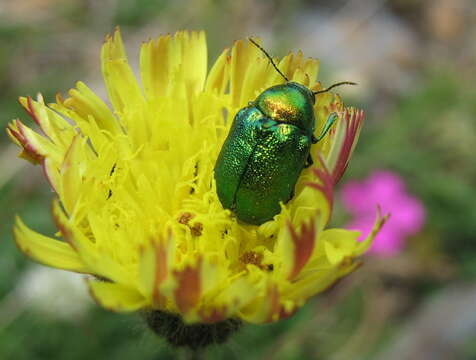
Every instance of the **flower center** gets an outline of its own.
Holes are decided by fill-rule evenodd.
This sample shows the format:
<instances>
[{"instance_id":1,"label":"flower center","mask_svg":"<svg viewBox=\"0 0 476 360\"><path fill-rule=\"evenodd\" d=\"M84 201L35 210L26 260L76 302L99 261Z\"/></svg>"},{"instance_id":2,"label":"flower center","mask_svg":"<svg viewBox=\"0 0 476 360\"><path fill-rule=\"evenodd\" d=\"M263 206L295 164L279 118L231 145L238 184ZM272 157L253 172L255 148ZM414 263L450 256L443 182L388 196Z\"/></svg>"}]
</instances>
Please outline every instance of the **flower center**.
<instances>
[{"instance_id":1,"label":"flower center","mask_svg":"<svg viewBox=\"0 0 476 360\"><path fill-rule=\"evenodd\" d=\"M189 212L185 212L179 217L178 222L181 224L188 226L191 232L192 236L197 237L201 236L202 234L203 228L203 224L199 222L196 222L190 225L190 221L195 217L195 215Z\"/></svg>"},{"instance_id":2,"label":"flower center","mask_svg":"<svg viewBox=\"0 0 476 360\"><path fill-rule=\"evenodd\" d=\"M255 252L256 251L247 251L241 255L240 260L244 265L252 264L263 270L265 270L272 271L274 267L273 264L262 264L263 258L263 254Z\"/></svg>"}]
</instances>

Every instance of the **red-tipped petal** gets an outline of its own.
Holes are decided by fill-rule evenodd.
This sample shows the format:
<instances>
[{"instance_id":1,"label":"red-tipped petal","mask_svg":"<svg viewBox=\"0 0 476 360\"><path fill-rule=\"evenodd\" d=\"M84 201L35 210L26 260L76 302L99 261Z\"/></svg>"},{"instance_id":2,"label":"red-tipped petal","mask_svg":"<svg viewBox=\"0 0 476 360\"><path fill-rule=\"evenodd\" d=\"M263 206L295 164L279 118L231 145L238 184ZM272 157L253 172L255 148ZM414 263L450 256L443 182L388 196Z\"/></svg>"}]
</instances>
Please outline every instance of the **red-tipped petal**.
<instances>
[{"instance_id":1,"label":"red-tipped petal","mask_svg":"<svg viewBox=\"0 0 476 360\"><path fill-rule=\"evenodd\" d=\"M313 167L312 170L316 177L317 177L318 181L314 181L306 183L306 185L317 190L322 193L325 197L329 205L329 217L332 213L333 207L333 189L335 184L333 175L328 170L324 160L319 155L318 159L321 167Z\"/></svg>"},{"instance_id":2,"label":"red-tipped petal","mask_svg":"<svg viewBox=\"0 0 476 360\"><path fill-rule=\"evenodd\" d=\"M24 124L20 120L16 119L13 124L10 124L7 129L8 134L13 138L17 140L17 143L24 149L20 156L35 164L39 164L43 161L44 157L38 150L31 142L26 135L26 128Z\"/></svg>"},{"instance_id":3,"label":"red-tipped petal","mask_svg":"<svg viewBox=\"0 0 476 360\"><path fill-rule=\"evenodd\" d=\"M165 242L161 242L156 245L156 250L155 254L156 258L155 269L155 276L154 285L152 293L152 296L155 304L161 306L165 305L166 299L160 292L159 288L162 283L167 279L168 275L168 260L166 244L163 243Z\"/></svg>"},{"instance_id":4,"label":"red-tipped petal","mask_svg":"<svg viewBox=\"0 0 476 360\"><path fill-rule=\"evenodd\" d=\"M266 322L272 322L277 320L281 317L280 316L282 309L280 301L280 295L278 287L274 284L271 284L268 286L266 298L269 305L269 311L268 316Z\"/></svg>"},{"instance_id":5,"label":"red-tipped petal","mask_svg":"<svg viewBox=\"0 0 476 360\"><path fill-rule=\"evenodd\" d=\"M288 278L290 280L294 279L298 275L302 269L306 264L311 256L314 249L315 243L316 231L315 222L311 219L310 224L302 223L300 234L296 232L291 223L288 223L288 228L291 235L292 240L294 243L294 265L292 270Z\"/></svg>"},{"instance_id":6,"label":"red-tipped petal","mask_svg":"<svg viewBox=\"0 0 476 360\"><path fill-rule=\"evenodd\" d=\"M180 312L185 313L192 309L198 302L201 294L201 281L200 277L201 267L201 259L193 266L187 266L182 270L178 271L174 271L174 275L177 281L178 285L175 291L175 300Z\"/></svg>"},{"instance_id":7,"label":"red-tipped petal","mask_svg":"<svg viewBox=\"0 0 476 360\"><path fill-rule=\"evenodd\" d=\"M363 122L364 117L364 113L362 110L351 108L346 108L341 119L345 121L345 135L344 140L338 155L337 161L333 170L332 175L334 184L338 183L342 177L348 165Z\"/></svg>"},{"instance_id":8,"label":"red-tipped petal","mask_svg":"<svg viewBox=\"0 0 476 360\"><path fill-rule=\"evenodd\" d=\"M223 306L224 307L211 309L210 311L200 310L199 313L201 319L203 323L216 323L227 319L227 307Z\"/></svg>"},{"instance_id":9,"label":"red-tipped petal","mask_svg":"<svg viewBox=\"0 0 476 360\"><path fill-rule=\"evenodd\" d=\"M40 119L35 111L33 104L33 100L31 96L29 96L28 95L26 104L25 109L27 112L38 126L41 128L41 123Z\"/></svg>"}]
</instances>

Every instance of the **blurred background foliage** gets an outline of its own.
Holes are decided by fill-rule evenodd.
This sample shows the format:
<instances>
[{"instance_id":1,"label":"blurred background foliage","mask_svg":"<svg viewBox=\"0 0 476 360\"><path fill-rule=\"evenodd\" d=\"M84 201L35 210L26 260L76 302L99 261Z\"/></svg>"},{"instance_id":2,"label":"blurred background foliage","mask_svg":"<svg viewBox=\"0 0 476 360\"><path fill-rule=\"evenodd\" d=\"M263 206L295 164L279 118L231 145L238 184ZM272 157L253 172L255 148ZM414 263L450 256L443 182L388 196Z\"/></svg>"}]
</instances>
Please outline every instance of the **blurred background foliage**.
<instances>
[{"instance_id":1,"label":"blurred background foliage","mask_svg":"<svg viewBox=\"0 0 476 360\"><path fill-rule=\"evenodd\" d=\"M259 1L177 0L173 1L133 0L0 0L0 124L3 129L9 121L17 117L27 119L16 100L19 95L34 95L40 90L48 101L53 99L56 92L64 93L78 80L83 80L105 97L100 75L99 52L103 37L117 25L121 26L132 63L138 63L137 50L143 40L180 29L206 29L208 38L210 62L236 39L259 35L268 51L277 56L302 49L306 56L321 58L321 79L326 84L343 80L358 81L359 87L338 89L348 103L364 108L367 114L366 123L353 160L343 181L366 178L373 170L389 170L403 178L410 193L423 203L427 216L426 224L419 234L408 239L404 250L392 257L368 256L360 270L309 303L293 317L273 325L247 326L226 345L209 349L208 359L476 359L476 162L473 157L476 143L476 3L472 0L339 0L335 1L289 0ZM90 302L80 278L32 264L16 251L11 232L15 214L21 214L27 223L40 232L52 234L54 230L48 209L52 194L40 170L15 158L18 151L3 134L0 143L0 359L177 359L186 355L172 349L146 330L139 317L108 313ZM338 206L334 224L342 226L350 216Z\"/></svg>"}]
</instances>

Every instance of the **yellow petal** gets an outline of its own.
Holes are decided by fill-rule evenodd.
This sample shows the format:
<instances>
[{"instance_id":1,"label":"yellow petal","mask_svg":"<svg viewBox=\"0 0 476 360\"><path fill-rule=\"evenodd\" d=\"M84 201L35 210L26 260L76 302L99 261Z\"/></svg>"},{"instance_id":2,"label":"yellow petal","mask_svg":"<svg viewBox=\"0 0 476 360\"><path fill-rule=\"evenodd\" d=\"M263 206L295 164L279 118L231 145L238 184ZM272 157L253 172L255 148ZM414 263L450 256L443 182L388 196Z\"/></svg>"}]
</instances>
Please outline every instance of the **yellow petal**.
<instances>
[{"instance_id":1,"label":"yellow petal","mask_svg":"<svg viewBox=\"0 0 476 360\"><path fill-rule=\"evenodd\" d=\"M108 36L102 48L101 55L103 77L105 82L110 99L116 112L121 114L129 107L134 107L143 102L143 97L137 81L129 64L127 58L119 29L116 29L112 37Z\"/></svg>"},{"instance_id":2,"label":"yellow petal","mask_svg":"<svg viewBox=\"0 0 476 360\"><path fill-rule=\"evenodd\" d=\"M137 310L145 306L146 302L145 298L135 289L119 284L108 282L92 280L88 280L88 285L92 296L100 305L109 310L121 312L129 312Z\"/></svg>"},{"instance_id":3,"label":"yellow petal","mask_svg":"<svg viewBox=\"0 0 476 360\"><path fill-rule=\"evenodd\" d=\"M62 183L61 192L62 201L67 212L71 214L73 212L79 196L81 194L80 189L82 181L82 175L80 169L82 162L82 154L81 149L83 140L82 140L80 135L78 134L73 140L66 154L63 162L61 168Z\"/></svg>"},{"instance_id":4,"label":"yellow petal","mask_svg":"<svg viewBox=\"0 0 476 360\"><path fill-rule=\"evenodd\" d=\"M301 302L314 295L325 290L335 283L340 276L337 268L332 266L328 267L314 269L297 281L293 283L291 288L286 293L286 297Z\"/></svg>"},{"instance_id":5,"label":"yellow petal","mask_svg":"<svg viewBox=\"0 0 476 360\"><path fill-rule=\"evenodd\" d=\"M113 259L113 254L99 250L97 244L93 242L74 226L68 218L61 207L60 203L57 200L53 202L53 215L56 225L64 238L76 250L83 262L87 267L89 273L123 284L129 284L133 283L133 275L124 268L124 266Z\"/></svg>"},{"instance_id":6,"label":"yellow petal","mask_svg":"<svg viewBox=\"0 0 476 360\"><path fill-rule=\"evenodd\" d=\"M345 258L354 255L355 250L359 244L357 240L361 233L357 231L353 231L342 229L330 229L323 232L319 240L324 244L324 249L330 264L334 265L341 262Z\"/></svg>"},{"instance_id":7,"label":"yellow petal","mask_svg":"<svg viewBox=\"0 0 476 360\"><path fill-rule=\"evenodd\" d=\"M225 49L219 57L211 69L209 74L207 78L205 90L208 91L217 91L219 95L224 93L229 80L229 67L230 61L229 54L229 50Z\"/></svg>"},{"instance_id":8,"label":"yellow petal","mask_svg":"<svg viewBox=\"0 0 476 360\"><path fill-rule=\"evenodd\" d=\"M280 318L282 307L280 300L280 293L277 285L269 281L265 286L265 291L264 296L258 297L240 312L240 316L247 321L253 323L263 323L275 321Z\"/></svg>"},{"instance_id":9,"label":"yellow petal","mask_svg":"<svg viewBox=\"0 0 476 360\"><path fill-rule=\"evenodd\" d=\"M139 275L138 283L140 292L146 297L152 298L154 289L156 283L156 275L157 271L156 266L156 255L153 250L152 246L147 248L141 248L140 252Z\"/></svg>"},{"instance_id":10,"label":"yellow petal","mask_svg":"<svg viewBox=\"0 0 476 360\"><path fill-rule=\"evenodd\" d=\"M50 109L44 104L42 96L38 94L38 101L34 101L31 97L20 97L19 100L20 103L34 120L40 127L45 135L55 144L62 149L66 149L69 145L72 139L76 134L75 128L59 115Z\"/></svg>"},{"instance_id":11,"label":"yellow petal","mask_svg":"<svg viewBox=\"0 0 476 360\"><path fill-rule=\"evenodd\" d=\"M207 74L207 62L208 58L205 33L204 31L192 32L182 31L175 34L181 41L182 50L181 48L182 55L181 64L185 73L186 73L185 82L189 87L188 95L195 94L202 90L204 85Z\"/></svg>"},{"instance_id":12,"label":"yellow petal","mask_svg":"<svg viewBox=\"0 0 476 360\"><path fill-rule=\"evenodd\" d=\"M205 310L200 312L199 314L202 319L207 322L213 322L219 320L223 320L231 316L234 316L238 310L247 306L252 300L256 298L256 290L248 277L241 277L228 283L224 288L222 285L218 292L217 290L212 297L205 297L203 300Z\"/></svg>"},{"instance_id":13,"label":"yellow petal","mask_svg":"<svg viewBox=\"0 0 476 360\"><path fill-rule=\"evenodd\" d=\"M171 35L163 36L156 40L151 40L142 44L140 52L140 62L141 78L146 97L150 100L154 99L160 96L162 97L166 95L171 74L172 75L170 70L171 66L168 55L169 47L170 47Z\"/></svg>"},{"instance_id":14,"label":"yellow petal","mask_svg":"<svg viewBox=\"0 0 476 360\"><path fill-rule=\"evenodd\" d=\"M61 269L84 273L91 273L79 256L69 244L40 234L28 228L19 217L17 217L14 229L15 242L21 251L33 259L46 265Z\"/></svg>"},{"instance_id":15,"label":"yellow petal","mask_svg":"<svg viewBox=\"0 0 476 360\"><path fill-rule=\"evenodd\" d=\"M247 102L254 99L256 89L251 89L251 93L245 91L245 78L249 77L249 81L253 80L248 74L248 72L253 70L257 66L256 62L258 62L260 67L268 64L263 60L258 49L248 41L239 40L234 43L231 53L230 76L230 93L233 107L240 108L247 104Z\"/></svg>"},{"instance_id":16,"label":"yellow petal","mask_svg":"<svg viewBox=\"0 0 476 360\"><path fill-rule=\"evenodd\" d=\"M370 248L375 237L386 222L389 218L391 214L386 214L386 215L382 217L381 210L379 206L377 209L377 214L375 222L371 232L364 241L360 242L360 243L355 252L355 256L359 256L363 254Z\"/></svg>"},{"instance_id":17,"label":"yellow petal","mask_svg":"<svg viewBox=\"0 0 476 360\"><path fill-rule=\"evenodd\" d=\"M308 75L309 83L304 85L308 86L308 87L315 83L316 80L319 72L319 64L320 66L319 60L310 58L309 58L304 61L303 70L303 71Z\"/></svg>"},{"instance_id":18,"label":"yellow petal","mask_svg":"<svg viewBox=\"0 0 476 360\"><path fill-rule=\"evenodd\" d=\"M87 85L82 82L77 82L76 89L71 89L69 92L70 98L64 100L64 105L69 108L75 111L78 115L84 119L88 119L88 116L93 116L94 122L98 125L100 129L103 129L113 134L121 132L118 122L108 107Z\"/></svg>"}]
</instances>

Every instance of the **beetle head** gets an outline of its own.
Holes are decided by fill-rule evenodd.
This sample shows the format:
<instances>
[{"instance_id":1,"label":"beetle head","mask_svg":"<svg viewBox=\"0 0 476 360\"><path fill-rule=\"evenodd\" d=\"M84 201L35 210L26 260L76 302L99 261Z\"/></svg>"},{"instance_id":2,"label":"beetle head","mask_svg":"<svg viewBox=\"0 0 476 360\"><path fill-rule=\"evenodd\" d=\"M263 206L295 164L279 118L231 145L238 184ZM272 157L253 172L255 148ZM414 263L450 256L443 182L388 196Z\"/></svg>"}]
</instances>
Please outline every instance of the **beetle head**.
<instances>
[{"instance_id":1,"label":"beetle head","mask_svg":"<svg viewBox=\"0 0 476 360\"><path fill-rule=\"evenodd\" d=\"M286 83L270 87L260 94L253 104L268 117L275 121L294 125L302 130L307 134L311 135L314 131L315 121L313 106L315 102L315 96L312 91L303 85L293 82Z\"/></svg>"},{"instance_id":2,"label":"beetle head","mask_svg":"<svg viewBox=\"0 0 476 360\"><path fill-rule=\"evenodd\" d=\"M286 82L285 84L277 85L269 88L259 95L254 104L259 109L267 116L275 121L294 125L301 129L310 136L313 136L315 125L315 120L313 108L317 94L324 93L335 87L343 85L357 85L348 81L336 83L325 89L317 91L313 91L301 84L295 82L291 82L277 66L270 55L255 41L251 38L248 40L255 45L268 59L277 72L281 75Z\"/></svg>"}]
</instances>

